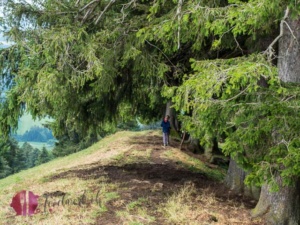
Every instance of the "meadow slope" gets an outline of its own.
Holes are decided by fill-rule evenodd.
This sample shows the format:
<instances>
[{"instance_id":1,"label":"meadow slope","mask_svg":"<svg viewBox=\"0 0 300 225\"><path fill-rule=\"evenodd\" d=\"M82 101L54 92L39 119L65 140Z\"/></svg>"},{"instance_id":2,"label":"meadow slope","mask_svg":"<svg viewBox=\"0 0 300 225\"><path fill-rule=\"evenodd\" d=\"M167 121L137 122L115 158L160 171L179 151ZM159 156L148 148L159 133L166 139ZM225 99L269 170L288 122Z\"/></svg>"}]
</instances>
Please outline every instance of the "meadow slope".
<instances>
[{"instance_id":1,"label":"meadow slope","mask_svg":"<svg viewBox=\"0 0 300 225\"><path fill-rule=\"evenodd\" d=\"M66 225L86 225L90 224L109 225L140 225L144 224L163 225L175 224L194 225L230 225L234 224L245 225L263 225L264 221L251 219L250 210L256 205L253 200L233 195L224 186L222 182L226 172L224 169L211 166L197 155L178 149L179 141L171 140L171 146L163 147L160 132L156 131L130 132L122 131L107 137L85 150L76 153L19 173L0 180L0 224L7 225L17 224L24 225L51 225L55 224ZM31 216L17 216L10 204L14 195L22 190L30 191L39 196L38 201L38 207L35 214Z\"/></svg>"}]
</instances>

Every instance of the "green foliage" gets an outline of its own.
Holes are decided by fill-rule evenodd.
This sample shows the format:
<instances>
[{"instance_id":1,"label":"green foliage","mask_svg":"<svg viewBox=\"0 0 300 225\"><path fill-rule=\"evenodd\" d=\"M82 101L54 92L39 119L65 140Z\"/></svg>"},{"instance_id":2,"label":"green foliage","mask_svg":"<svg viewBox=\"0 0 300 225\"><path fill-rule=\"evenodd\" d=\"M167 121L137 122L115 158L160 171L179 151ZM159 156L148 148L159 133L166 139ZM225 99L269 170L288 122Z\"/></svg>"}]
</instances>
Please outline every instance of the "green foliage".
<instances>
[{"instance_id":1,"label":"green foliage","mask_svg":"<svg viewBox=\"0 0 300 225\"><path fill-rule=\"evenodd\" d=\"M48 151L45 147L43 147L39 154L36 162L35 165L39 165L45 163L49 161L53 158L52 153Z\"/></svg>"},{"instance_id":2,"label":"green foliage","mask_svg":"<svg viewBox=\"0 0 300 225\"><path fill-rule=\"evenodd\" d=\"M194 74L186 77L182 85L175 90L176 95L173 99L176 109L182 109L185 114L181 116L183 127L193 135L200 137L203 144L215 136L225 141L222 147L224 153L231 156L250 173L247 182L254 182L261 185L266 179L272 180L276 171L280 172L285 184L290 184L295 176L299 176L299 169L296 161L299 157L296 150L299 142L298 132L300 126L296 119L299 114L299 103L300 85L281 84L277 76L277 69L264 59L264 55L251 55L251 56L227 60L193 61ZM193 116L186 116L189 112ZM165 93L168 94L168 88Z\"/></svg>"},{"instance_id":3,"label":"green foliage","mask_svg":"<svg viewBox=\"0 0 300 225\"><path fill-rule=\"evenodd\" d=\"M80 138L80 134L74 131L69 130L69 131L65 133L65 134L58 137L58 141L56 142L54 147L52 151L53 156L55 157L59 157L68 155L82 150L90 146L101 138L94 133L91 133L83 138ZM99 134L104 136L112 132L111 126L107 126L102 128L102 133Z\"/></svg>"},{"instance_id":4,"label":"green foliage","mask_svg":"<svg viewBox=\"0 0 300 225\"><path fill-rule=\"evenodd\" d=\"M31 168L35 166L38 159L39 153L40 155L40 150L36 148L33 148L29 143L25 142L22 146L21 149L24 153L26 158L26 162L27 168Z\"/></svg>"},{"instance_id":5,"label":"green foliage","mask_svg":"<svg viewBox=\"0 0 300 225\"><path fill-rule=\"evenodd\" d=\"M162 74L169 69L154 56L150 54L153 50L147 48L136 39L136 31L146 23L146 17L144 13L149 7L147 0L134 4L123 2L114 3L104 14L102 18L96 19L106 7L107 3L103 1L99 4L88 1L57 1L47 0L41 5L37 0L31 5L24 3L8 3L5 11L4 24L9 28L5 35L16 43L4 52L11 57L3 57L1 67L14 68L16 61L18 65L13 76L14 84L7 94L7 101L16 112L12 119L4 121L1 127L3 134L8 134L11 128L16 126L18 117L22 114L19 105L26 105L26 110L36 117L50 116L55 120L49 125L55 136L60 136L68 132L77 132L82 139L91 132L99 133L106 122L110 123L118 121L121 103L130 104L133 115L149 118L157 117L155 111L163 105L159 91L162 84ZM2 107L2 115L6 110ZM18 52L17 56L11 53Z\"/></svg>"},{"instance_id":6,"label":"green foliage","mask_svg":"<svg viewBox=\"0 0 300 225\"><path fill-rule=\"evenodd\" d=\"M0 142L0 178L3 178L11 174L19 172L22 170L30 168L35 166L37 161L38 156L41 152L37 149L34 149L30 144L26 143L25 142L21 148L18 145L17 141L11 138L7 140L5 139L1 139Z\"/></svg>"},{"instance_id":7,"label":"green foliage","mask_svg":"<svg viewBox=\"0 0 300 225\"><path fill-rule=\"evenodd\" d=\"M0 156L0 179L5 177L11 174L12 172L10 167L9 166L7 161L4 157Z\"/></svg>"}]
</instances>

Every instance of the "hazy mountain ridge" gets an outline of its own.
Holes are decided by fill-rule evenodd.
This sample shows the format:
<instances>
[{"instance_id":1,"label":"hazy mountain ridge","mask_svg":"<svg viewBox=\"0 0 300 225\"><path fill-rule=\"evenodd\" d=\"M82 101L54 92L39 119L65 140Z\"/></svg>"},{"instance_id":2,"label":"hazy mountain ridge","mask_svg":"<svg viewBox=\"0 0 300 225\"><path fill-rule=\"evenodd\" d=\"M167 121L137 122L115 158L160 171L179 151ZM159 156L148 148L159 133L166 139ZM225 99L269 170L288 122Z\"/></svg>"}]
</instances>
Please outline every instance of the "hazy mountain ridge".
<instances>
[{"instance_id":1,"label":"hazy mountain ridge","mask_svg":"<svg viewBox=\"0 0 300 225\"><path fill-rule=\"evenodd\" d=\"M55 140L54 135L53 137L52 131L44 127L34 126L32 127L24 133L22 134L16 134L12 136L18 141L21 142L47 142L51 140Z\"/></svg>"}]
</instances>

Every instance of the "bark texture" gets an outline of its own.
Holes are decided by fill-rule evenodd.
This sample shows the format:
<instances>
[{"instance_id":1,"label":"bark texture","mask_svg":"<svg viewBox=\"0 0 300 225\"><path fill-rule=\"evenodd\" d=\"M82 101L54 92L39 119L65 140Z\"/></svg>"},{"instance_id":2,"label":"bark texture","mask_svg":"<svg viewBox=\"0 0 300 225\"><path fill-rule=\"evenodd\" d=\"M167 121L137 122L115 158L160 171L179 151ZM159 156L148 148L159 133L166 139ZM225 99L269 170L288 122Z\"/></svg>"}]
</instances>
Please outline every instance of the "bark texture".
<instances>
[{"instance_id":1,"label":"bark texture","mask_svg":"<svg viewBox=\"0 0 300 225\"><path fill-rule=\"evenodd\" d=\"M300 195L299 178L296 178L296 185L291 187L283 187L279 175L277 175L276 179L281 189L277 192L271 192L268 184L263 185L259 201L252 213L253 217L264 215L270 225L300 225ZM282 36L279 41L279 52L278 63L279 77L284 82L300 83L300 65L299 61L300 55L300 17L297 19L291 19L289 16L285 21L282 32Z\"/></svg>"},{"instance_id":2,"label":"bark texture","mask_svg":"<svg viewBox=\"0 0 300 225\"><path fill-rule=\"evenodd\" d=\"M244 170L239 167L238 166L236 162L231 157L230 161L229 166L225 180L225 184L230 188L230 190L236 193L243 193L244 189L244 180L246 176L246 174Z\"/></svg>"},{"instance_id":3,"label":"bark texture","mask_svg":"<svg viewBox=\"0 0 300 225\"><path fill-rule=\"evenodd\" d=\"M300 205L300 191L299 180L294 186L290 187L282 187L281 180L279 176L275 178L280 186L280 190L277 192L271 192L269 185L263 185L259 201L255 208L251 213L253 217L264 216L267 220L268 224L273 225L299 225L300 219L299 221L300 213L299 209Z\"/></svg>"},{"instance_id":4,"label":"bark texture","mask_svg":"<svg viewBox=\"0 0 300 225\"><path fill-rule=\"evenodd\" d=\"M278 66L280 79L284 82L291 82L300 83L300 62L299 64L300 50L299 46L300 44L300 18L292 20L288 17L286 21L288 25L283 26L283 35L279 41L279 49Z\"/></svg>"},{"instance_id":5,"label":"bark texture","mask_svg":"<svg viewBox=\"0 0 300 225\"><path fill-rule=\"evenodd\" d=\"M257 187L253 186L247 186L243 183L247 175L247 173L242 169L238 166L234 159L230 158L229 168L227 172L227 177L226 175L225 182L226 186L230 188L230 190L237 194L241 194L248 197L252 198L256 200L259 200L261 189Z\"/></svg>"}]
</instances>

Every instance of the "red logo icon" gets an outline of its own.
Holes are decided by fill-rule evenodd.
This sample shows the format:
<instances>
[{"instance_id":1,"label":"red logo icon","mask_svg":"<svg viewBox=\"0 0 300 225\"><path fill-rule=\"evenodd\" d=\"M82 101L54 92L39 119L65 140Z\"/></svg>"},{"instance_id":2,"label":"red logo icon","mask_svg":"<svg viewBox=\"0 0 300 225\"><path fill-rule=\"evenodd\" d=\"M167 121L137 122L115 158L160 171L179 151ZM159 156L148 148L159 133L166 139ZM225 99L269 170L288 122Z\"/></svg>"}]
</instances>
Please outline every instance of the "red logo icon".
<instances>
[{"instance_id":1,"label":"red logo icon","mask_svg":"<svg viewBox=\"0 0 300 225\"><path fill-rule=\"evenodd\" d=\"M38 200L39 196L38 195L34 195L33 192L24 190L22 190L14 196L10 205L15 211L17 214L18 215L22 215L24 216L29 215L33 215L38 205Z\"/></svg>"}]
</instances>

